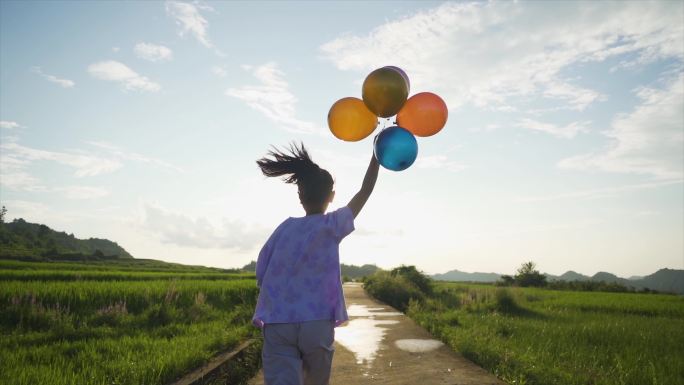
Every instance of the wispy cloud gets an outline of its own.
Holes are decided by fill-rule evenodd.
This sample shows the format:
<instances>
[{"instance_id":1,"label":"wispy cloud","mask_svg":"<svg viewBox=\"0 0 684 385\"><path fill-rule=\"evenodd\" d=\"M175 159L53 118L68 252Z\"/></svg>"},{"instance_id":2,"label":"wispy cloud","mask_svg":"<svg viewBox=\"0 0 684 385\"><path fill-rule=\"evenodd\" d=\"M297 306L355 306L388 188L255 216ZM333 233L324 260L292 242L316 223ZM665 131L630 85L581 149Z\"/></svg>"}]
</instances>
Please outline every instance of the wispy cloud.
<instances>
[{"instance_id":1,"label":"wispy cloud","mask_svg":"<svg viewBox=\"0 0 684 385\"><path fill-rule=\"evenodd\" d=\"M39 75L45 79L51 82L59 85L64 88L71 88L75 86L75 82L71 80L59 78L53 75L48 74L43 72L40 67L35 66L31 68L31 71Z\"/></svg>"},{"instance_id":2,"label":"wispy cloud","mask_svg":"<svg viewBox=\"0 0 684 385\"><path fill-rule=\"evenodd\" d=\"M185 171L182 168L162 160L137 153L125 150L115 145L106 142L86 141L86 143L107 151L110 154L121 160L127 160L150 164L154 166L181 173Z\"/></svg>"},{"instance_id":3,"label":"wispy cloud","mask_svg":"<svg viewBox=\"0 0 684 385\"><path fill-rule=\"evenodd\" d=\"M523 118L514 126L537 131L545 132L554 136L562 138L573 138L579 133L588 131L588 126L592 123L588 121L573 122L564 126L558 126L550 123L546 123L527 118Z\"/></svg>"},{"instance_id":4,"label":"wispy cloud","mask_svg":"<svg viewBox=\"0 0 684 385\"><path fill-rule=\"evenodd\" d=\"M3 151L3 158L2 165L10 165L16 169L19 166L25 166L34 161L49 161L68 166L75 169L74 176L79 178L98 175L112 172L122 167L122 163L115 159L103 157L95 155L70 152L63 152L42 150L24 146L15 142L1 144L0 147Z\"/></svg>"},{"instance_id":5,"label":"wispy cloud","mask_svg":"<svg viewBox=\"0 0 684 385\"><path fill-rule=\"evenodd\" d=\"M72 199L80 200L93 199L104 197L110 194L108 190L104 188L100 187L84 186L69 186L65 187L58 187L53 190L64 194L67 198Z\"/></svg>"},{"instance_id":6,"label":"wispy cloud","mask_svg":"<svg viewBox=\"0 0 684 385\"><path fill-rule=\"evenodd\" d=\"M24 127L18 123L14 121L6 121L2 120L4 121L0 121L0 128L5 129L14 129Z\"/></svg>"},{"instance_id":7,"label":"wispy cloud","mask_svg":"<svg viewBox=\"0 0 684 385\"><path fill-rule=\"evenodd\" d=\"M419 168L426 169L436 169L448 171L455 172L461 171L467 168L467 166L451 160L445 155L431 155L427 156L421 156L417 158L415 166Z\"/></svg>"},{"instance_id":8,"label":"wispy cloud","mask_svg":"<svg viewBox=\"0 0 684 385\"><path fill-rule=\"evenodd\" d=\"M211 69L212 73L219 77L223 78L227 76L227 72L224 67L218 66L213 66Z\"/></svg>"},{"instance_id":9,"label":"wispy cloud","mask_svg":"<svg viewBox=\"0 0 684 385\"><path fill-rule=\"evenodd\" d=\"M140 91L155 92L160 90L161 86L144 76L140 75L124 64L117 61L105 61L92 64L88 66L88 71L93 78L120 83L125 90L135 90Z\"/></svg>"},{"instance_id":10,"label":"wispy cloud","mask_svg":"<svg viewBox=\"0 0 684 385\"><path fill-rule=\"evenodd\" d=\"M171 49L165 46L161 45L156 45L151 43L139 42L134 47L134 51L138 57L142 58L142 59L154 62L163 61L170 61L173 57L173 53Z\"/></svg>"},{"instance_id":11,"label":"wispy cloud","mask_svg":"<svg viewBox=\"0 0 684 385\"><path fill-rule=\"evenodd\" d=\"M519 203L524 203L550 201L570 199L574 200L593 199L615 196L621 193L649 189L653 189L673 185L682 184L684 180L678 180L658 181L652 182L620 186L596 189L591 189L587 190L567 192L558 194L531 196L515 198L513 201Z\"/></svg>"},{"instance_id":12,"label":"wispy cloud","mask_svg":"<svg viewBox=\"0 0 684 385\"><path fill-rule=\"evenodd\" d=\"M210 10L212 9L207 6L198 7L197 3L193 4L179 1L167 1L165 6L167 15L173 17L176 23L180 28L178 33L182 37L189 33L195 37L203 46L210 48L213 46L208 37L208 32L209 22L199 13L199 8Z\"/></svg>"},{"instance_id":13,"label":"wispy cloud","mask_svg":"<svg viewBox=\"0 0 684 385\"><path fill-rule=\"evenodd\" d=\"M118 161L93 155L77 153L58 152L41 150L24 146L13 140L0 144L0 186L4 189L17 191L40 192L51 192L63 194L71 199L88 199L100 197L107 195L108 191L100 187L80 186L54 187L48 186L29 171L34 162L43 161L58 163L75 169L74 176L78 178L108 173L116 170L122 166Z\"/></svg>"},{"instance_id":14,"label":"wispy cloud","mask_svg":"<svg viewBox=\"0 0 684 385\"><path fill-rule=\"evenodd\" d=\"M200 217L195 218L160 207L149 204L144 204L144 214L141 225L146 229L157 235L161 242L185 247L250 250L264 240L268 233L266 229L258 226L250 225L238 220L223 218L221 225L214 225L208 219Z\"/></svg>"},{"instance_id":15,"label":"wispy cloud","mask_svg":"<svg viewBox=\"0 0 684 385\"><path fill-rule=\"evenodd\" d=\"M101 187L94 186L72 185L64 187L56 186L48 186L29 171L34 162L53 162L74 169L73 177L82 178L110 173L122 169L125 161L129 161L147 164L175 172L184 172L181 168L161 160L121 149L111 144L103 142L85 142L99 149L96 153L83 150L61 151L48 151L24 146L15 141L10 141L0 144L0 185L5 188L17 191L50 192L60 193L71 199L87 199L103 197L109 194L108 190Z\"/></svg>"},{"instance_id":16,"label":"wispy cloud","mask_svg":"<svg viewBox=\"0 0 684 385\"><path fill-rule=\"evenodd\" d=\"M561 168L583 170L599 170L611 172L647 174L663 179L681 179L684 173L684 72L680 72L675 78L669 80L664 88L640 88L634 92L642 101L632 112L620 115L614 119L610 130L604 133L610 142L607 148L600 152L580 155L564 159L557 165Z\"/></svg>"},{"instance_id":17,"label":"wispy cloud","mask_svg":"<svg viewBox=\"0 0 684 385\"><path fill-rule=\"evenodd\" d=\"M23 165L15 159L4 155L0 155L0 186L5 189L17 191L45 191L46 187L42 184L40 180L35 177L25 170Z\"/></svg>"},{"instance_id":18,"label":"wispy cloud","mask_svg":"<svg viewBox=\"0 0 684 385\"><path fill-rule=\"evenodd\" d=\"M308 133L321 132L321 128L311 122L304 121L297 118L295 106L298 101L296 97L289 89L289 85L284 78L284 74L274 61L254 68L250 66L242 66L245 70L250 72L259 81L259 85L249 85L236 88L230 88L226 91L226 95L242 100L250 107L260 112L286 130L299 133Z\"/></svg>"},{"instance_id":19,"label":"wispy cloud","mask_svg":"<svg viewBox=\"0 0 684 385\"><path fill-rule=\"evenodd\" d=\"M568 78L564 73L573 66L614 58L635 58L636 62L643 63L670 58L684 59L684 25L681 21L682 4L678 2L642 3L636 2L620 3L598 2L589 7L579 2L554 3L552 8L543 2L448 2L437 7L384 23L364 35L345 34L320 46L321 54L341 70L353 70L364 74L373 69L391 63L402 67L408 72L414 90L433 90L443 96L451 108L468 103L487 109L528 109L540 100L557 108L581 110L605 97L600 92L581 85L577 78ZM563 22L559 23L557 17L563 14Z\"/></svg>"}]
</instances>

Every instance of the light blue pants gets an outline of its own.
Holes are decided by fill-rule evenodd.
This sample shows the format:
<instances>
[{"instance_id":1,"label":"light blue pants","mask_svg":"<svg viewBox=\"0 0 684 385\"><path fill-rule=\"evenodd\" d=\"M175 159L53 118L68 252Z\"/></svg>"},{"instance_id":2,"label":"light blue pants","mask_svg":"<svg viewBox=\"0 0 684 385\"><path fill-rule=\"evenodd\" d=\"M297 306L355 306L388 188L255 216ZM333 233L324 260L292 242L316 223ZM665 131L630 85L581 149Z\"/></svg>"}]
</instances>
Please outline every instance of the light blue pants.
<instances>
[{"instance_id":1,"label":"light blue pants","mask_svg":"<svg viewBox=\"0 0 684 385\"><path fill-rule=\"evenodd\" d=\"M334 351L334 320L319 320L297 323L277 323L264 325L263 330L264 343L262 352L263 366L265 385L328 385Z\"/></svg>"}]
</instances>

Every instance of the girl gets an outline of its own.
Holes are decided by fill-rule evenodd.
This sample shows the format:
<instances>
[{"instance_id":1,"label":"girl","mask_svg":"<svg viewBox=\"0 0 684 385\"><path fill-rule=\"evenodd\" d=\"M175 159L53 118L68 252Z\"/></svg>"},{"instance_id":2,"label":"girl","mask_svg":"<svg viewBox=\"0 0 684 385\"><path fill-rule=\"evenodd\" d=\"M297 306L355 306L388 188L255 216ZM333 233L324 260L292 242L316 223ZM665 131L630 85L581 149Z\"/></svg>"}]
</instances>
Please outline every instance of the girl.
<instances>
[{"instance_id":1,"label":"girl","mask_svg":"<svg viewBox=\"0 0 684 385\"><path fill-rule=\"evenodd\" d=\"M284 177L285 183L297 184L300 201L307 215L299 218L290 217L278 226L261 250L257 260L256 275L260 291L253 321L255 325L262 328L264 343L262 353L265 385L328 385L333 355L334 328L348 319L340 277L339 244L343 238L354 230L354 219L364 206L374 187L378 173L378 162L372 157L361 188L346 206L327 214L326 209L335 196L332 175L313 162L303 145L292 144L288 153L274 149L257 162L264 175L270 177Z\"/></svg>"}]
</instances>

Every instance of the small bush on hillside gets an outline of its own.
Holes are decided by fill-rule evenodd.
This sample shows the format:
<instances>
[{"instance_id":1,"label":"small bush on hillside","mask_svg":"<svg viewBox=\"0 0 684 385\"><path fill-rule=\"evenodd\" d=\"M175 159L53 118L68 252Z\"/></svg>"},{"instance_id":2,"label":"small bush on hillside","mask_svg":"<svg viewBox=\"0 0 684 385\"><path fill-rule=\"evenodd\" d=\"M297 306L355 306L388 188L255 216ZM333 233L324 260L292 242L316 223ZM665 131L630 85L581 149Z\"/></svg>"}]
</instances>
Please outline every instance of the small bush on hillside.
<instances>
[{"instance_id":1,"label":"small bush on hillside","mask_svg":"<svg viewBox=\"0 0 684 385\"><path fill-rule=\"evenodd\" d=\"M415 266L405 266L403 265L390 271L390 274L394 277L400 276L403 277L410 282L416 287L423 293L427 295L432 294L433 290L432 285L432 280L424 274L416 269Z\"/></svg>"},{"instance_id":2,"label":"small bush on hillside","mask_svg":"<svg viewBox=\"0 0 684 385\"><path fill-rule=\"evenodd\" d=\"M537 270L536 269L536 264L530 260L529 262L523 263L517 271L517 273L514 278L518 286L525 287L543 287L547 285L546 277Z\"/></svg>"},{"instance_id":3,"label":"small bush on hillside","mask_svg":"<svg viewBox=\"0 0 684 385\"><path fill-rule=\"evenodd\" d=\"M422 302L426 296L432 294L432 284L430 279L421 273L412 266L401 266L388 273L383 271L377 272L373 275L366 278L364 288L370 295L390 305L405 313L411 300Z\"/></svg>"},{"instance_id":4,"label":"small bush on hillside","mask_svg":"<svg viewBox=\"0 0 684 385\"><path fill-rule=\"evenodd\" d=\"M532 287L545 287L547 284L546 276L540 273L536 268L536 264L531 261L523 263L517 270L517 274L515 276L505 275L501 276L499 280L494 284L497 286L509 286Z\"/></svg>"},{"instance_id":5,"label":"small bush on hillside","mask_svg":"<svg viewBox=\"0 0 684 385\"><path fill-rule=\"evenodd\" d=\"M411 299L420 300L424 300L424 294L414 285L403 277L399 276L393 276L386 272L380 272L368 277L364 286L367 292L372 296L390 305L403 312L405 312Z\"/></svg>"},{"instance_id":6,"label":"small bush on hillside","mask_svg":"<svg viewBox=\"0 0 684 385\"><path fill-rule=\"evenodd\" d=\"M495 306L497 310L503 313L515 313L519 311L519 307L513 295L509 289L501 288L497 290L495 296L496 305Z\"/></svg>"}]
</instances>

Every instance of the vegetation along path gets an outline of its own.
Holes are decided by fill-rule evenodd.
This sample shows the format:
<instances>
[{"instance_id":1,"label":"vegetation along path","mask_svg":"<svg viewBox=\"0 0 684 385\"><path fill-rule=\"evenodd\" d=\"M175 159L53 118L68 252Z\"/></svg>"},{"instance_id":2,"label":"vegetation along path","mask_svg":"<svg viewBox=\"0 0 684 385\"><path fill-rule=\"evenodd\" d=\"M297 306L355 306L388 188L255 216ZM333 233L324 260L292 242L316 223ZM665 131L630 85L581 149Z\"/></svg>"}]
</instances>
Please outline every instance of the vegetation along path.
<instances>
[{"instance_id":1,"label":"vegetation along path","mask_svg":"<svg viewBox=\"0 0 684 385\"><path fill-rule=\"evenodd\" d=\"M369 297L359 283L349 283L344 285L344 289L350 320L347 324L336 329L336 347L331 380L332 385L372 383L397 385L404 384L425 384L474 385L505 384L495 377L433 338L426 330L416 324L410 319L392 308ZM261 372L250 381L250 385L263 385L263 375Z\"/></svg>"}]
</instances>

